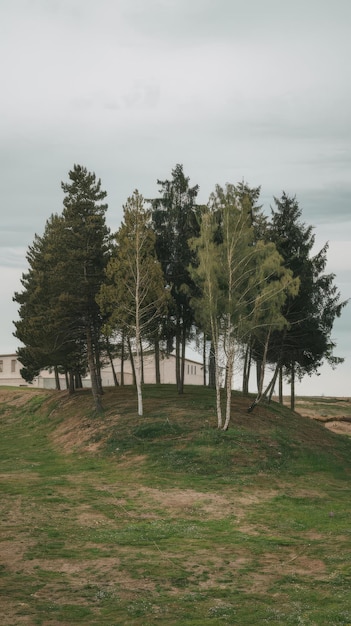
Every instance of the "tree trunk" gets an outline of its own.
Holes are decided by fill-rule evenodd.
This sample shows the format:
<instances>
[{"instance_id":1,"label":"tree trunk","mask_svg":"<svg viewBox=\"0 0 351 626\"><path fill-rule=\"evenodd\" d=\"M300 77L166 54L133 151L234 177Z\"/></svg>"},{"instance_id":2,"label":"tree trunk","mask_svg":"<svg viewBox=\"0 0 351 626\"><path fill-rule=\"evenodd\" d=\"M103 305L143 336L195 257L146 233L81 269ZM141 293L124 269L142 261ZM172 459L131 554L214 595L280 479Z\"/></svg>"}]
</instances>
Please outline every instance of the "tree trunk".
<instances>
[{"instance_id":1,"label":"tree trunk","mask_svg":"<svg viewBox=\"0 0 351 626\"><path fill-rule=\"evenodd\" d=\"M140 323L140 309L141 305L140 298L141 283L140 268L140 257L139 236L139 232L137 232L136 268L135 302L135 332L136 354L136 367L135 378L137 390L138 408L138 415L143 416L143 406L142 392L143 372L142 345Z\"/></svg>"},{"instance_id":2,"label":"tree trunk","mask_svg":"<svg viewBox=\"0 0 351 626\"><path fill-rule=\"evenodd\" d=\"M230 318L230 315L228 315L226 346L226 415L223 430L227 430L229 426L231 415L232 384L234 365L235 346L233 338L233 330Z\"/></svg>"},{"instance_id":3,"label":"tree trunk","mask_svg":"<svg viewBox=\"0 0 351 626\"><path fill-rule=\"evenodd\" d=\"M121 355L121 380L120 382L121 386L124 386L124 372L125 352L125 340L124 333L122 333Z\"/></svg>"},{"instance_id":4,"label":"tree trunk","mask_svg":"<svg viewBox=\"0 0 351 626\"><path fill-rule=\"evenodd\" d=\"M113 364L113 360L111 352L109 348L107 348L107 352L111 367L112 373L113 383L116 388L117 386L118 388L119 384L114 363Z\"/></svg>"},{"instance_id":5,"label":"tree trunk","mask_svg":"<svg viewBox=\"0 0 351 626\"><path fill-rule=\"evenodd\" d=\"M103 395L104 391L103 392L102 379L101 368L100 361L101 360L97 359L96 364L96 370L97 382L99 394L101 396Z\"/></svg>"},{"instance_id":6,"label":"tree trunk","mask_svg":"<svg viewBox=\"0 0 351 626\"><path fill-rule=\"evenodd\" d=\"M178 393L180 390L180 383L181 379L180 370L180 322L178 317L177 316L176 325L176 338L175 336L176 342L176 361L175 365L176 369L176 382Z\"/></svg>"},{"instance_id":7,"label":"tree trunk","mask_svg":"<svg viewBox=\"0 0 351 626\"><path fill-rule=\"evenodd\" d=\"M251 365L251 348L250 341L247 345L245 353L243 372L243 393L244 395L248 395L249 391L249 381Z\"/></svg>"},{"instance_id":8,"label":"tree trunk","mask_svg":"<svg viewBox=\"0 0 351 626\"><path fill-rule=\"evenodd\" d=\"M155 344L155 380L156 384L160 384L161 380L160 371L160 354L159 337L157 337L156 336L154 346Z\"/></svg>"},{"instance_id":9,"label":"tree trunk","mask_svg":"<svg viewBox=\"0 0 351 626\"><path fill-rule=\"evenodd\" d=\"M184 385L185 365L185 361L186 339L186 328L183 321L182 335L181 338L182 339L181 344L181 355L180 366L181 364L180 371L180 382L178 390L179 395L183 394L184 390Z\"/></svg>"},{"instance_id":10,"label":"tree trunk","mask_svg":"<svg viewBox=\"0 0 351 626\"><path fill-rule=\"evenodd\" d=\"M257 379L258 388L257 395L255 401L251 405L248 410L250 413L254 408L261 400L263 396L263 388L264 380L268 349L270 339L271 331L269 330L265 341L264 350L262 360L257 361L257 371L258 381Z\"/></svg>"},{"instance_id":11,"label":"tree trunk","mask_svg":"<svg viewBox=\"0 0 351 626\"><path fill-rule=\"evenodd\" d=\"M96 369L96 365L94 359L93 346L92 337L92 333L89 324L86 328L87 353L89 370L90 370L92 394L94 400L95 408L98 413L102 412L103 408L102 407L101 400L97 378Z\"/></svg>"},{"instance_id":12,"label":"tree trunk","mask_svg":"<svg viewBox=\"0 0 351 626\"><path fill-rule=\"evenodd\" d=\"M206 386L206 335L204 332L203 341L203 385Z\"/></svg>"},{"instance_id":13,"label":"tree trunk","mask_svg":"<svg viewBox=\"0 0 351 626\"><path fill-rule=\"evenodd\" d=\"M295 365L294 361L291 365L291 390L290 407L293 412L295 409Z\"/></svg>"},{"instance_id":14,"label":"tree trunk","mask_svg":"<svg viewBox=\"0 0 351 626\"><path fill-rule=\"evenodd\" d=\"M140 358L141 376L141 384L144 384L144 365L143 352L143 348L141 338L139 342L140 350L139 354Z\"/></svg>"},{"instance_id":15,"label":"tree trunk","mask_svg":"<svg viewBox=\"0 0 351 626\"><path fill-rule=\"evenodd\" d=\"M227 357L226 376L226 413L225 422L222 430L227 430L229 426L231 415L231 410L232 388L233 366L233 359L234 355L232 354L230 348L230 354L228 359Z\"/></svg>"},{"instance_id":16,"label":"tree trunk","mask_svg":"<svg viewBox=\"0 0 351 626\"><path fill-rule=\"evenodd\" d=\"M109 344L108 340L107 343L106 348L110 363L113 377L114 385L115 386L119 386L119 385L115 369L111 352L109 345Z\"/></svg>"},{"instance_id":17,"label":"tree trunk","mask_svg":"<svg viewBox=\"0 0 351 626\"><path fill-rule=\"evenodd\" d=\"M282 404L283 404L283 369L281 365L279 367L279 403Z\"/></svg>"},{"instance_id":18,"label":"tree trunk","mask_svg":"<svg viewBox=\"0 0 351 626\"><path fill-rule=\"evenodd\" d=\"M55 381L55 386L56 390L60 390L61 389L60 384L60 382L58 368L57 366L54 367Z\"/></svg>"},{"instance_id":19,"label":"tree trunk","mask_svg":"<svg viewBox=\"0 0 351 626\"><path fill-rule=\"evenodd\" d=\"M272 402L271 401L279 371L280 367L278 362L277 362L274 372L273 376L265 391L263 395L268 402Z\"/></svg>"},{"instance_id":20,"label":"tree trunk","mask_svg":"<svg viewBox=\"0 0 351 626\"><path fill-rule=\"evenodd\" d=\"M73 394L75 390L74 379L74 374L72 370L70 370L69 373L69 379L68 384L69 394Z\"/></svg>"},{"instance_id":21,"label":"tree trunk","mask_svg":"<svg viewBox=\"0 0 351 626\"><path fill-rule=\"evenodd\" d=\"M280 362L279 371L278 393L279 395L279 403L283 405L284 401L283 394L283 367ZM283 332L282 341L281 339L280 353L278 361L281 362L284 352L284 344L287 332L287 328L285 327Z\"/></svg>"},{"instance_id":22,"label":"tree trunk","mask_svg":"<svg viewBox=\"0 0 351 626\"><path fill-rule=\"evenodd\" d=\"M257 359L256 362L256 381L258 393L259 393L260 382L262 375L262 361L261 359Z\"/></svg>"},{"instance_id":23,"label":"tree trunk","mask_svg":"<svg viewBox=\"0 0 351 626\"><path fill-rule=\"evenodd\" d=\"M93 349L94 359L96 370L96 374L97 386L100 397L101 396L103 395L102 381L101 370L101 366L100 351L98 342L94 333Z\"/></svg>"},{"instance_id":24,"label":"tree trunk","mask_svg":"<svg viewBox=\"0 0 351 626\"><path fill-rule=\"evenodd\" d=\"M212 340L210 345L209 360L209 377L208 384L210 388L216 388L216 360L215 349L213 340Z\"/></svg>"},{"instance_id":25,"label":"tree trunk","mask_svg":"<svg viewBox=\"0 0 351 626\"><path fill-rule=\"evenodd\" d=\"M142 387L142 358L140 348L140 341L137 335L136 347L136 355L135 378L135 382L137 390L138 416L143 416L143 410ZM139 335L138 329L136 334Z\"/></svg>"},{"instance_id":26,"label":"tree trunk","mask_svg":"<svg viewBox=\"0 0 351 626\"><path fill-rule=\"evenodd\" d=\"M127 342L131 364L133 380L133 384L136 385L136 375L134 358L133 356L131 344L129 336L127 338Z\"/></svg>"},{"instance_id":27,"label":"tree trunk","mask_svg":"<svg viewBox=\"0 0 351 626\"><path fill-rule=\"evenodd\" d=\"M83 387L82 380L80 373L76 371L74 374L74 381L75 389L80 389Z\"/></svg>"},{"instance_id":28,"label":"tree trunk","mask_svg":"<svg viewBox=\"0 0 351 626\"><path fill-rule=\"evenodd\" d=\"M221 396L220 374L219 363L219 352L218 333L216 327L216 322L211 319L212 337L210 352L214 355L212 361L214 365L214 384L216 391L216 402L217 424L217 428L220 429L222 428L222 419Z\"/></svg>"}]
</instances>

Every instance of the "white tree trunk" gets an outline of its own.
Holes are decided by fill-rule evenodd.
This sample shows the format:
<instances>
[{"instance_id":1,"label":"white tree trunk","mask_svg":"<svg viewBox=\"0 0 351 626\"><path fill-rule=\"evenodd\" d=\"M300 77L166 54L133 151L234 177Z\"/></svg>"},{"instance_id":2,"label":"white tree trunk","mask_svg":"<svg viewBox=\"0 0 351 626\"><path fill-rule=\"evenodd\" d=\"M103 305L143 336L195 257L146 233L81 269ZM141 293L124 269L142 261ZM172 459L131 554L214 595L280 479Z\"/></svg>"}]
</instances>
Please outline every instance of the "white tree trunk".
<instances>
[{"instance_id":1,"label":"white tree trunk","mask_svg":"<svg viewBox=\"0 0 351 626\"><path fill-rule=\"evenodd\" d=\"M232 383L234 364L234 355L235 351L233 338L230 338L230 342L227 356L226 371L226 415L223 430L227 430L229 426L231 415L231 403L232 387Z\"/></svg>"},{"instance_id":2,"label":"white tree trunk","mask_svg":"<svg viewBox=\"0 0 351 626\"><path fill-rule=\"evenodd\" d=\"M140 361L136 368L136 385L137 389L138 409L138 415L141 416L143 415L143 400L142 395L141 374L140 357L139 355L136 359Z\"/></svg>"},{"instance_id":3,"label":"white tree trunk","mask_svg":"<svg viewBox=\"0 0 351 626\"><path fill-rule=\"evenodd\" d=\"M231 400L232 382L234 363L235 346L234 333L233 325L232 325L230 312L227 315L227 326L225 332L225 339L224 352L226 356L226 379L225 383L226 391L226 409L225 422L223 427L223 431L228 429L231 415Z\"/></svg>"},{"instance_id":4,"label":"white tree trunk","mask_svg":"<svg viewBox=\"0 0 351 626\"><path fill-rule=\"evenodd\" d=\"M140 291L141 287L140 270L140 257L139 234L137 230L136 263L135 307L135 318L136 326L135 330L136 350L136 385L137 391L138 413L139 417L143 415L143 400L142 395L141 372L142 365L141 360L140 341L141 337L140 322Z\"/></svg>"},{"instance_id":5,"label":"white tree trunk","mask_svg":"<svg viewBox=\"0 0 351 626\"><path fill-rule=\"evenodd\" d=\"M218 323L213 317L211 317L211 323L212 339L214 348L215 358L215 375L216 397L216 405L217 421L217 425L218 429L222 429L222 415L221 404L220 381L219 354Z\"/></svg>"}]
</instances>

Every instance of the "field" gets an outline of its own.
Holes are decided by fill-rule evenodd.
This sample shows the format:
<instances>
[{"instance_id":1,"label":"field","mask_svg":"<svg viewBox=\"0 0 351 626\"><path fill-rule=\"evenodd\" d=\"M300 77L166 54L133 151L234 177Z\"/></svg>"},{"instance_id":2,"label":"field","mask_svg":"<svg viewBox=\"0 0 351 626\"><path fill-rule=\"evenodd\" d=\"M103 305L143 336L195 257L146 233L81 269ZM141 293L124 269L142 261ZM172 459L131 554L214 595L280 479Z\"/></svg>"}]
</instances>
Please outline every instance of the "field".
<instances>
[{"instance_id":1,"label":"field","mask_svg":"<svg viewBox=\"0 0 351 626\"><path fill-rule=\"evenodd\" d=\"M341 434L351 435L351 403L349 398L324 398L326 397L312 398L307 397L298 399L296 408L302 415L310 417L324 423L325 426L334 432Z\"/></svg>"},{"instance_id":2,"label":"field","mask_svg":"<svg viewBox=\"0 0 351 626\"><path fill-rule=\"evenodd\" d=\"M350 513L351 491L351 438L326 427L334 422L349 425L351 405L347 400L299 398L296 414L277 404L258 406L252 414L246 413L250 400L233 393L233 419L228 433L216 431L215 402L212 390L188 386L180 398L172 386L145 386L145 417L137 418L135 391L131 388L108 389L104 396L105 415L98 417L93 412L90 392L83 391L71 397L64 392L0 388L0 508L1 530L0 561L0 613L2 626L32 625L141 626L303 625L351 626L351 536Z\"/></svg>"}]
</instances>

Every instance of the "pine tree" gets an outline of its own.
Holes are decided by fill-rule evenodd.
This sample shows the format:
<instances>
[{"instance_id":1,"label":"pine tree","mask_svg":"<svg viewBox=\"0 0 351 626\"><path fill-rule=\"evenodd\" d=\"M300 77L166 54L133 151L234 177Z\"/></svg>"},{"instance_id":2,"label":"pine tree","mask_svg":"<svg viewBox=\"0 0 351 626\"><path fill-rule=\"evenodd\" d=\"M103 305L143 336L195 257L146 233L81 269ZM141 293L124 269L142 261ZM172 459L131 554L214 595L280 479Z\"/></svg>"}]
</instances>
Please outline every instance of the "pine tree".
<instances>
[{"instance_id":1,"label":"pine tree","mask_svg":"<svg viewBox=\"0 0 351 626\"><path fill-rule=\"evenodd\" d=\"M157 256L161 264L172 297L169 309L169 321L166 327L175 339L176 363L176 379L179 394L183 392L184 378L185 348L190 335L194 319L193 312L189 302L193 295L194 285L189 272L189 267L194 259L194 253L190 248L188 242L190 238L198 236L201 210L196 204L196 199L199 189L198 184L191 188L189 178L184 175L183 166L178 164L172 171L172 180L158 181L160 188L161 197L151 201L153 225L156 235L156 246Z\"/></svg>"},{"instance_id":2,"label":"pine tree","mask_svg":"<svg viewBox=\"0 0 351 626\"><path fill-rule=\"evenodd\" d=\"M85 362L88 361L96 410L101 410L99 378L99 344L102 320L95 298L103 279L109 252L109 231L105 224L105 213L108 205L101 203L106 196L95 176L77 164L69 173L70 183L61 183L65 195L62 215L52 215L47 222L43 237L36 236L33 244L29 249L27 256L29 271L22 276L23 292L14 294L14 299L20 304L19 315L15 334L24 344L19 353L23 358L26 376L32 376L39 368L60 366L70 373L70 379L79 378L85 369Z\"/></svg>"},{"instance_id":3,"label":"pine tree","mask_svg":"<svg viewBox=\"0 0 351 626\"><path fill-rule=\"evenodd\" d=\"M64 230L62 217L53 214L46 223L43 237L35 235L34 242L29 248L27 253L28 271L22 275L23 292L14 293L14 299L19 305L19 320L15 322L16 331L14 335L25 345L18 350L19 359L24 365L22 374L29 382L38 374L40 370L60 366L66 371L78 368L83 361L78 338L72 334L72 321L69 317L65 304L61 296L65 281L59 274L58 269L60 263Z\"/></svg>"},{"instance_id":4,"label":"pine tree","mask_svg":"<svg viewBox=\"0 0 351 626\"><path fill-rule=\"evenodd\" d=\"M95 174L88 172L86 168L76 164L69 173L70 183L61 182L61 186L65 194L63 214L65 233L64 250L66 257L62 262L60 269L61 276L66 278L66 284L62 296L72 317L76 322L77 331L84 334L93 395L96 411L103 409L101 403L100 354L100 340L102 324L103 323L96 297L103 282L105 270L109 256L110 234L105 222L107 204L103 202L107 194L101 188L101 180L96 178Z\"/></svg>"},{"instance_id":5,"label":"pine tree","mask_svg":"<svg viewBox=\"0 0 351 626\"><path fill-rule=\"evenodd\" d=\"M300 285L297 295L291 295L287 298L283 311L284 316L288 322L288 326L281 331L272 334L268 355L269 360L276 363L277 369L283 368L291 383L291 407L294 408L294 387L295 377L301 378L306 374L316 373L323 362L327 360L333 367L342 361L333 355L334 343L331 338L331 334L335 318L340 316L345 303L340 300L340 294L334 283L335 274L324 274L327 261L327 244L316 254L312 255L315 239L312 226L308 226L300 220L302 212L295 197L289 197L284 191L280 199L274 198L275 206L272 210L272 218L268 231L270 239L274 242L284 261L285 266L292 271L294 277L299 277Z\"/></svg>"}]
</instances>

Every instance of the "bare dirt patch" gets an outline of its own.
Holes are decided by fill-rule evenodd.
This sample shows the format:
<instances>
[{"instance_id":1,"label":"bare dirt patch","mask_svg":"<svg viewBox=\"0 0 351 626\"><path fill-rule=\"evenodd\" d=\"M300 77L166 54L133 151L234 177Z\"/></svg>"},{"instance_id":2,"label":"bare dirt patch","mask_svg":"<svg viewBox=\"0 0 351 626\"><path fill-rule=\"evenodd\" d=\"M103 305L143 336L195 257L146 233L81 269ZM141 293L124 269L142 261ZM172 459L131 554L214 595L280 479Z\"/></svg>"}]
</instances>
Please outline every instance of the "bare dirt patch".
<instances>
[{"instance_id":1,"label":"bare dirt patch","mask_svg":"<svg viewBox=\"0 0 351 626\"><path fill-rule=\"evenodd\" d=\"M152 510L156 510L160 507L173 516L200 517L204 517L212 519L223 519L231 516L238 522L243 519L248 508L253 505L272 499L278 492L275 490L259 490L245 494L240 495L232 493L228 490L226 495L202 492L191 489L158 489L147 487L139 487L138 492L138 496L142 495L147 497L147 506ZM129 492L129 496L133 499L133 492ZM145 511L141 512L144 516Z\"/></svg>"},{"instance_id":2,"label":"bare dirt patch","mask_svg":"<svg viewBox=\"0 0 351 626\"><path fill-rule=\"evenodd\" d=\"M156 505L161 506L176 516L183 513L188 515L192 513L207 515L213 518L219 518L227 516L234 512L233 502L227 497L215 494L208 494L195 491L191 489L183 490L176 489L160 490L146 487L141 490L147 497L154 501Z\"/></svg>"},{"instance_id":3,"label":"bare dirt patch","mask_svg":"<svg viewBox=\"0 0 351 626\"><path fill-rule=\"evenodd\" d=\"M14 407L19 407L23 406L32 398L40 395L41 396L45 395L49 397L49 393L41 389L21 389L13 388L15 389L3 388L0 387L0 405L8 405L9 408Z\"/></svg>"},{"instance_id":4,"label":"bare dirt patch","mask_svg":"<svg viewBox=\"0 0 351 626\"><path fill-rule=\"evenodd\" d=\"M351 436L351 404L349 398L327 398L323 397L320 401L315 398L307 399L309 398L297 399L296 406L299 413L303 416L308 417L321 423L327 428L333 432L340 434Z\"/></svg>"},{"instance_id":5,"label":"bare dirt patch","mask_svg":"<svg viewBox=\"0 0 351 626\"><path fill-rule=\"evenodd\" d=\"M112 427L116 421L116 416L112 417L104 417L103 421L81 416L78 414L65 418L55 429L52 435L52 442L62 451L67 454L80 449L88 451L92 453L97 452L102 446Z\"/></svg>"},{"instance_id":6,"label":"bare dirt patch","mask_svg":"<svg viewBox=\"0 0 351 626\"><path fill-rule=\"evenodd\" d=\"M326 428L338 434L341 434L351 436L351 423L345 421L339 420L328 422L325 423Z\"/></svg>"},{"instance_id":7,"label":"bare dirt patch","mask_svg":"<svg viewBox=\"0 0 351 626\"><path fill-rule=\"evenodd\" d=\"M289 576L313 576L316 578L320 578L324 576L326 572L326 567L323 561L318 559L310 558L304 554L294 553L285 554L280 558L275 554L266 553L261 559L261 566L250 574L250 587L249 591L253 591L260 594L265 593L273 582L283 574Z\"/></svg>"},{"instance_id":8,"label":"bare dirt patch","mask_svg":"<svg viewBox=\"0 0 351 626\"><path fill-rule=\"evenodd\" d=\"M28 540L22 539L15 539L11 536L8 540L1 541L1 548L0 563L7 569L14 571L23 563L24 555L27 550L29 546Z\"/></svg>"},{"instance_id":9,"label":"bare dirt patch","mask_svg":"<svg viewBox=\"0 0 351 626\"><path fill-rule=\"evenodd\" d=\"M87 507L87 510L82 512L78 514L76 520L79 526L83 526L92 527L96 526L112 524L111 520L106 516L98 512L91 510Z\"/></svg>"}]
</instances>

